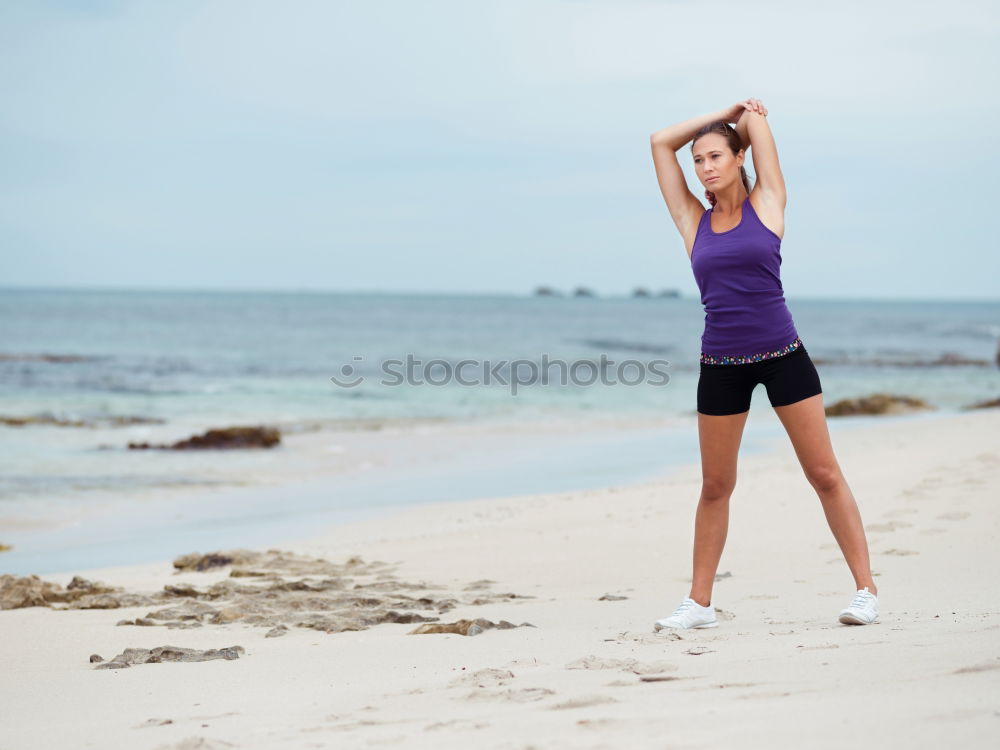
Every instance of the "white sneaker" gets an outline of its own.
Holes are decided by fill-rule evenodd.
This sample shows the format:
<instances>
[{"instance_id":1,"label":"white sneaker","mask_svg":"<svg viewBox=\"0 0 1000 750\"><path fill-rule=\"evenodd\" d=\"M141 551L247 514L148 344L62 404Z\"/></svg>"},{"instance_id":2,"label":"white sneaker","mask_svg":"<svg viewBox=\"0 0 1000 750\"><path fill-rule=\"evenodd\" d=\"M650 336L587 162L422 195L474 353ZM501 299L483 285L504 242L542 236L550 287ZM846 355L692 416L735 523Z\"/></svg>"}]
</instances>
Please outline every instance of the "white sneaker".
<instances>
[{"instance_id":1,"label":"white sneaker","mask_svg":"<svg viewBox=\"0 0 1000 750\"><path fill-rule=\"evenodd\" d=\"M672 615L655 621L654 632L666 628L709 628L718 626L714 607L701 605L688 596L679 605Z\"/></svg>"},{"instance_id":2,"label":"white sneaker","mask_svg":"<svg viewBox=\"0 0 1000 750\"><path fill-rule=\"evenodd\" d=\"M839 619L840 623L864 625L877 622L879 614L879 609L877 596L871 593L867 586L863 589L858 590L851 604L840 612Z\"/></svg>"}]
</instances>

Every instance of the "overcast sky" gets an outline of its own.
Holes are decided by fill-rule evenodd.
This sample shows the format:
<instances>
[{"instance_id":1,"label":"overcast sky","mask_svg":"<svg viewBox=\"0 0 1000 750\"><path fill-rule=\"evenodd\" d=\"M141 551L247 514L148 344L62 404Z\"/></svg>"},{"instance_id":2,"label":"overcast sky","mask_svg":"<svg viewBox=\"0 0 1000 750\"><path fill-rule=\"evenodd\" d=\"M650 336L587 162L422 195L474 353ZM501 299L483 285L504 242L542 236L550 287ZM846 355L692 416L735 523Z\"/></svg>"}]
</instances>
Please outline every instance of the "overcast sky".
<instances>
[{"instance_id":1,"label":"overcast sky","mask_svg":"<svg viewBox=\"0 0 1000 750\"><path fill-rule=\"evenodd\" d=\"M687 256L656 184L647 136L658 128L756 96L766 103L788 190L782 272L786 297L998 298L996 185L1000 171L995 74L1000 67L996 2L841 2L835 3L599 0L502 2L252 1L101 2L2 0L0 9L0 286L359 290L529 293L538 284L619 294L640 286L698 295ZM702 196L686 146L679 155L695 194Z\"/></svg>"}]
</instances>

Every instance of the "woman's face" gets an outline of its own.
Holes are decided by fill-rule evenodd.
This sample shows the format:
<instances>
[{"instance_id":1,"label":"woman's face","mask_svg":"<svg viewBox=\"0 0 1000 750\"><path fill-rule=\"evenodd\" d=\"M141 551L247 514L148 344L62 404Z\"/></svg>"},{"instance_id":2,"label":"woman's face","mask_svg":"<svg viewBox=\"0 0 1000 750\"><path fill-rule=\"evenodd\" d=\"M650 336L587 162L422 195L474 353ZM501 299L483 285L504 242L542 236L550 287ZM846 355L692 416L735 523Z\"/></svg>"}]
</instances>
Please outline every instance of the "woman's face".
<instances>
[{"instance_id":1,"label":"woman's face","mask_svg":"<svg viewBox=\"0 0 1000 750\"><path fill-rule=\"evenodd\" d=\"M697 176L706 189L714 192L719 189L723 188L739 178L739 169L742 164L742 156L734 155L730 149L725 137L716 133L710 133L701 137L695 142L692 152Z\"/></svg>"}]
</instances>

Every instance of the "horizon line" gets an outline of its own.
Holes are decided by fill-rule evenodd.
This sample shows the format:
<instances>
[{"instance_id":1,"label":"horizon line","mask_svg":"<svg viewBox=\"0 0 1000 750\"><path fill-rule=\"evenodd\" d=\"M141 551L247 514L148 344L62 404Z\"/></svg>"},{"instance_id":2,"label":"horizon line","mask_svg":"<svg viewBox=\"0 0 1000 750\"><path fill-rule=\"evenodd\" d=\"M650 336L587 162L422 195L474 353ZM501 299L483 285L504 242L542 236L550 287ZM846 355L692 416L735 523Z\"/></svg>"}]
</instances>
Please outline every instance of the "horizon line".
<instances>
[{"instance_id":1,"label":"horizon line","mask_svg":"<svg viewBox=\"0 0 1000 750\"><path fill-rule=\"evenodd\" d=\"M205 293L222 294L293 294L366 295L394 295L482 297L493 296L532 298L536 297L584 299L668 299L701 300L697 294L686 294L674 288L655 288L638 286L629 291L607 292L602 293L589 286L577 285L564 290L547 284L539 284L536 288L551 289L556 294L540 295L534 289L526 291L476 290L465 291L447 290L327 288L321 287L206 287L154 286L83 286L0 285L0 291L79 292ZM826 301L964 302L969 303L1000 303L1000 297L941 297L790 295L785 294L787 299ZM644 289L649 297L635 297L635 289ZM577 295L573 293L579 288L587 289L591 295Z\"/></svg>"}]
</instances>

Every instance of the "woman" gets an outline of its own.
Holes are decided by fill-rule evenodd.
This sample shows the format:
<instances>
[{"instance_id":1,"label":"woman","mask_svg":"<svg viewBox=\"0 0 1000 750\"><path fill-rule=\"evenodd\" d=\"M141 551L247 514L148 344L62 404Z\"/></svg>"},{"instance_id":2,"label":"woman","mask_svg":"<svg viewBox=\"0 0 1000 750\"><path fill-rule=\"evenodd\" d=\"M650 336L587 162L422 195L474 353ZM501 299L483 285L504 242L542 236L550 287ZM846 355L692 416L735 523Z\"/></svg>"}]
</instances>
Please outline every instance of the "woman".
<instances>
[{"instance_id":1,"label":"woman","mask_svg":"<svg viewBox=\"0 0 1000 750\"><path fill-rule=\"evenodd\" d=\"M871 574L868 547L858 507L836 460L827 427L819 376L798 333L784 299L779 271L786 193L774 140L766 119L767 111L759 99L747 99L729 108L670 126L651 135L652 153L660 189L687 251L706 312L697 393L698 424L703 481L696 517L691 591L671 615L656 621L655 628L715 628L718 624L711 602L714 579L728 531L729 499L735 487L738 450L755 385L764 383L771 404L789 436L808 481L820 497L826 518L855 579L856 596L837 618L844 624L870 624L878 621L877 589ZM675 152L690 141L696 174L712 207L707 210L689 190ZM752 189L744 167L746 147L751 147L757 179Z\"/></svg>"}]
</instances>

